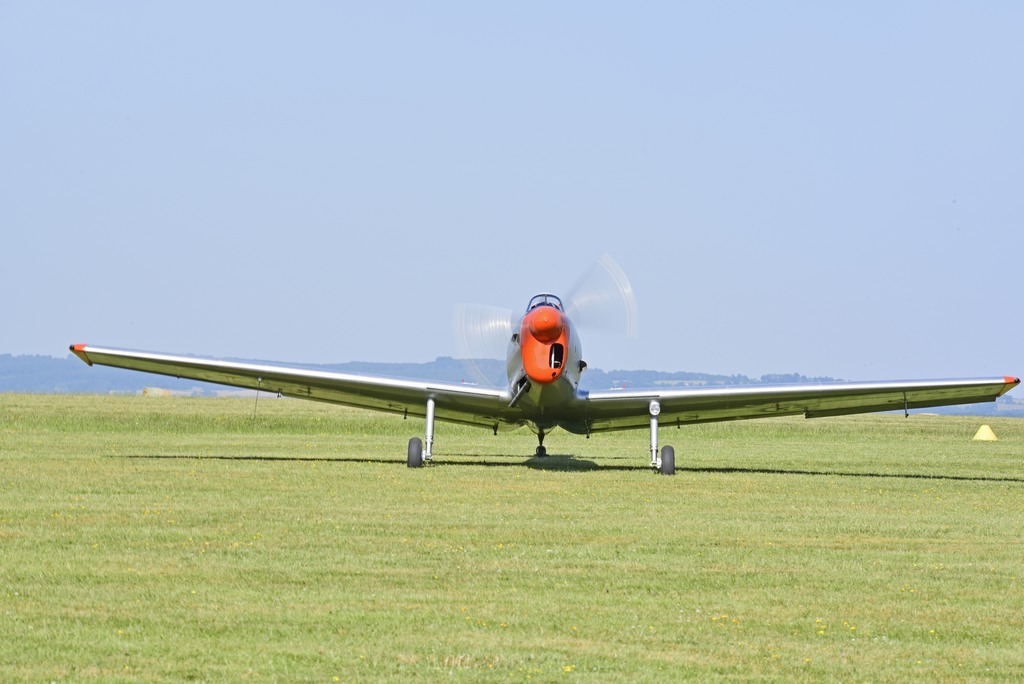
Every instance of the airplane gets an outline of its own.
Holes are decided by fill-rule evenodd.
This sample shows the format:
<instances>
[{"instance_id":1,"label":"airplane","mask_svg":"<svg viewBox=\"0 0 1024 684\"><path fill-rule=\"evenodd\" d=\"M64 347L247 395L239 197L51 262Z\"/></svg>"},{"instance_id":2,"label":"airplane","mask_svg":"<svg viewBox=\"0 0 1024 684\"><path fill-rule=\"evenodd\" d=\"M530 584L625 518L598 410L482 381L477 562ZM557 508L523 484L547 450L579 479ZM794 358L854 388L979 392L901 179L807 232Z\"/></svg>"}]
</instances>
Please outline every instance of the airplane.
<instances>
[{"instance_id":1,"label":"airplane","mask_svg":"<svg viewBox=\"0 0 1024 684\"><path fill-rule=\"evenodd\" d=\"M580 338L561 297L548 292L533 296L517 322L487 326L507 340L507 384L503 387L410 380L274 365L128 350L73 343L69 350L89 365L102 365L203 381L384 412L425 419L425 438L414 436L408 442L407 466L415 469L432 462L435 420L459 423L498 431L530 426L539 438L535 456L545 457L544 437L556 427L584 436L615 430L649 429L650 468L666 476L675 474L675 450L668 444L659 449L659 428L710 422L797 415L807 418L910 409L993 401L1019 384L1021 379L1010 376L974 379L698 387L675 389L620 389L589 391L580 388L580 378L587 366L583 359ZM609 260L602 264L622 282L617 266ZM603 297L589 297L600 304Z\"/></svg>"}]
</instances>

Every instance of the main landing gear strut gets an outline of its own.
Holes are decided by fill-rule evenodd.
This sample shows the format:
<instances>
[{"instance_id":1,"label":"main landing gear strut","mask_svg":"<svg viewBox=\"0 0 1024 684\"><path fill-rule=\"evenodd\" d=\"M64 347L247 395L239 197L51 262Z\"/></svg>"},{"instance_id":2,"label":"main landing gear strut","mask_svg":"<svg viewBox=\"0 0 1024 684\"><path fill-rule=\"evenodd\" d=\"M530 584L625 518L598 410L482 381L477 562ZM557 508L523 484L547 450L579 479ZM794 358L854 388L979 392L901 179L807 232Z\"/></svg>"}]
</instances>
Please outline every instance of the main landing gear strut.
<instances>
[{"instance_id":1,"label":"main landing gear strut","mask_svg":"<svg viewBox=\"0 0 1024 684\"><path fill-rule=\"evenodd\" d=\"M658 455L658 418L661 409L658 401L652 400L649 405L650 421L650 435L651 467L664 475L675 475L675 467L674 448L667 445L662 449L660 459Z\"/></svg>"},{"instance_id":2,"label":"main landing gear strut","mask_svg":"<svg viewBox=\"0 0 1024 684\"><path fill-rule=\"evenodd\" d=\"M407 464L409 468L418 468L431 461L432 457L432 448L434 428L435 402L434 398L428 398L426 410L426 423L425 444L417 437L411 438L408 445L408 449Z\"/></svg>"}]
</instances>

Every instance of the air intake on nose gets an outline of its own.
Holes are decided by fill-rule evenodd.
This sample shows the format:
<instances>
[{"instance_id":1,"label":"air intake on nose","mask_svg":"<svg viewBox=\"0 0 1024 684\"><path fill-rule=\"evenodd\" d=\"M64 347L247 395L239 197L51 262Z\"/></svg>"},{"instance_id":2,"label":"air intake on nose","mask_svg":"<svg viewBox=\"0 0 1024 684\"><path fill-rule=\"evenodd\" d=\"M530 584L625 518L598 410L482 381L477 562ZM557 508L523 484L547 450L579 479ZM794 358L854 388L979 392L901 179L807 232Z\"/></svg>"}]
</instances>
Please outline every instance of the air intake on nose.
<instances>
[{"instance_id":1,"label":"air intake on nose","mask_svg":"<svg viewBox=\"0 0 1024 684\"><path fill-rule=\"evenodd\" d=\"M551 345L549 364L552 369L558 369L562 367L564 360L564 346L559 343Z\"/></svg>"}]
</instances>

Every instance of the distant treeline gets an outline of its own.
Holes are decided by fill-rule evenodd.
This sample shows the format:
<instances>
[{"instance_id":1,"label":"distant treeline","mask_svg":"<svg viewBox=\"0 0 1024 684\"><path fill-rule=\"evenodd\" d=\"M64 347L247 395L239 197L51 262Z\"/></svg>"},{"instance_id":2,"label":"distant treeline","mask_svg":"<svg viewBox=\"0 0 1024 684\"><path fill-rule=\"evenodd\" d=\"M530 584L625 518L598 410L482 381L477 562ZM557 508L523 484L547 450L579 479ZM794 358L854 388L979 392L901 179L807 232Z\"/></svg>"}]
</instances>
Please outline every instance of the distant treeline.
<instances>
[{"instance_id":1,"label":"distant treeline","mask_svg":"<svg viewBox=\"0 0 1024 684\"><path fill-rule=\"evenodd\" d=\"M71 354L64 359L46 356L0 354L0 392L49 393L136 394L153 387L189 394L214 396L227 390L224 386L191 380L98 366L90 367ZM808 377L797 373L764 375L757 379L742 375L720 375L690 372L667 372L643 370L602 370L589 367L583 374L581 388L588 390L653 387L665 388L727 385L823 383L836 381L829 377ZM311 369L459 383L483 383L498 387L506 384L505 363L499 360L479 360L469 363L449 357L440 357L428 363L395 363L351 362L339 364L293 364ZM993 403L933 409L929 412L975 415L1024 416L1024 401L1008 395Z\"/></svg>"}]
</instances>

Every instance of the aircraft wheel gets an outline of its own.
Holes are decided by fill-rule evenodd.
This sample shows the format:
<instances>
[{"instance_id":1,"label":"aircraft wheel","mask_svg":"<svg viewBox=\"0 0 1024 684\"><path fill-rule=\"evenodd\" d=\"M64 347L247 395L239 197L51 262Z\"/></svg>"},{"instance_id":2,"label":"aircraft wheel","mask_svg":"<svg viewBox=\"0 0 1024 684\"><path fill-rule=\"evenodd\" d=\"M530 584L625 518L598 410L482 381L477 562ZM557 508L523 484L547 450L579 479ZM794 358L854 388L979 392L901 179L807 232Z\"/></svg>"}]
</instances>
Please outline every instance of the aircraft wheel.
<instances>
[{"instance_id":1,"label":"aircraft wheel","mask_svg":"<svg viewBox=\"0 0 1024 684\"><path fill-rule=\"evenodd\" d=\"M671 446L666 446L662 448L661 455L661 464L659 472L664 475L675 475L675 463L674 448Z\"/></svg>"},{"instance_id":2,"label":"aircraft wheel","mask_svg":"<svg viewBox=\"0 0 1024 684\"><path fill-rule=\"evenodd\" d=\"M535 457L543 458L547 456L547 452L545 447L541 445L536 448Z\"/></svg>"},{"instance_id":3,"label":"aircraft wheel","mask_svg":"<svg viewBox=\"0 0 1024 684\"><path fill-rule=\"evenodd\" d=\"M423 444L421 439L417 437L414 437L409 440L408 449L408 459L407 463L409 468L418 468L423 466Z\"/></svg>"}]
</instances>

